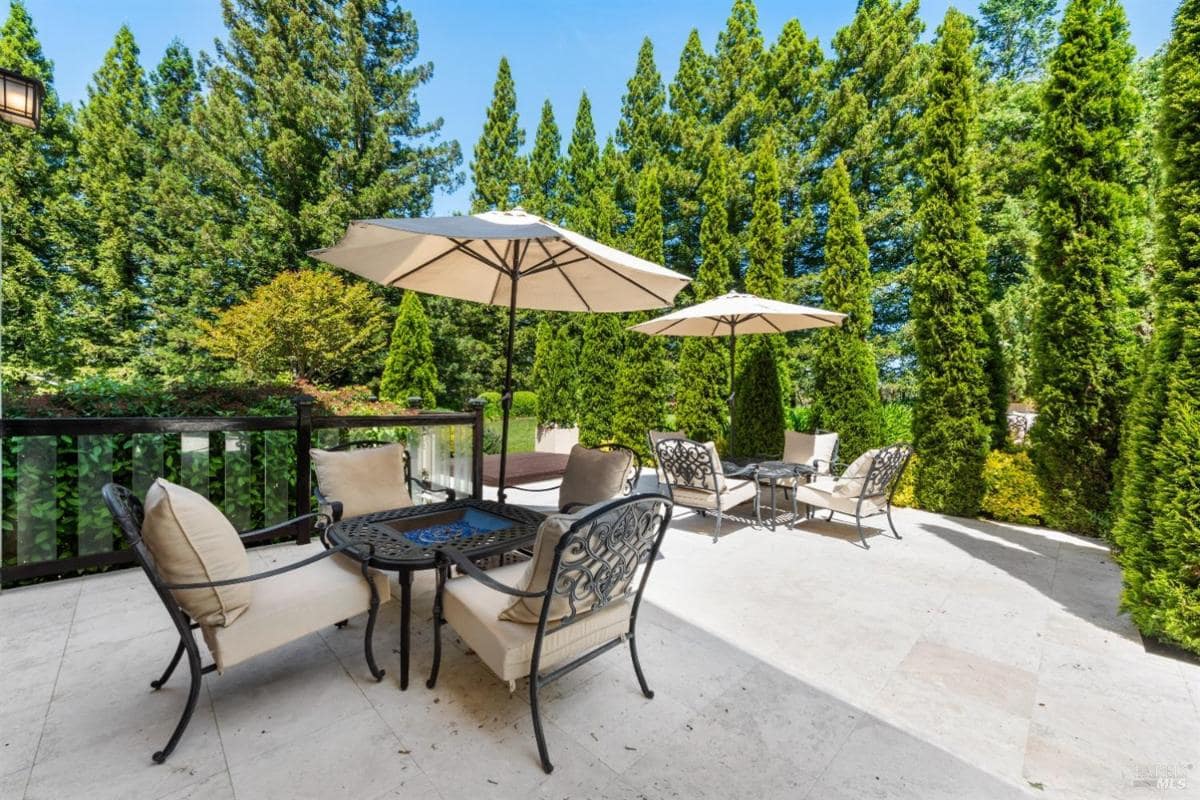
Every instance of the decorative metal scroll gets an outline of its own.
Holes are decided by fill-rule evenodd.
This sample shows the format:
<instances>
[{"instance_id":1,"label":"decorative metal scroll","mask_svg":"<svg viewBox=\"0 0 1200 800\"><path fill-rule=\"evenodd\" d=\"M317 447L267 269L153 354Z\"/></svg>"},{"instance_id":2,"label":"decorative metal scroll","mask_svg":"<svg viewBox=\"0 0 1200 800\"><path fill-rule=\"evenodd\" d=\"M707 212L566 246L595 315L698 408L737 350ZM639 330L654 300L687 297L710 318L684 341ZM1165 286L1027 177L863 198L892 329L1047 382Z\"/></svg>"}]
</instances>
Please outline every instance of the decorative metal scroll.
<instances>
[{"instance_id":1,"label":"decorative metal scroll","mask_svg":"<svg viewBox=\"0 0 1200 800\"><path fill-rule=\"evenodd\" d=\"M607 606L637 592L633 580L640 563L646 559L660 533L666 517L667 505L661 498L655 497L623 504L569 532L560 546L562 550L558 568L553 584L553 595L566 599L571 612L560 621L564 626L574 621L577 615Z\"/></svg>"},{"instance_id":2,"label":"decorative metal scroll","mask_svg":"<svg viewBox=\"0 0 1200 800\"><path fill-rule=\"evenodd\" d=\"M672 438L659 440L656 446L656 456L668 484L695 488L710 491L717 491L720 465L715 462L711 452L706 445L686 439Z\"/></svg>"},{"instance_id":3,"label":"decorative metal scroll","mask_svg":"<svg viewBox=\"0 0 1200 800\"><path fill-rule=\"evenodd\" d=\"M876 454L865 480L862 493L862 497L872 497L886 495L897 478L904 467L911 454L911 449L906 445L893 445L882 449Z\"/></svg>"}]
</instances>

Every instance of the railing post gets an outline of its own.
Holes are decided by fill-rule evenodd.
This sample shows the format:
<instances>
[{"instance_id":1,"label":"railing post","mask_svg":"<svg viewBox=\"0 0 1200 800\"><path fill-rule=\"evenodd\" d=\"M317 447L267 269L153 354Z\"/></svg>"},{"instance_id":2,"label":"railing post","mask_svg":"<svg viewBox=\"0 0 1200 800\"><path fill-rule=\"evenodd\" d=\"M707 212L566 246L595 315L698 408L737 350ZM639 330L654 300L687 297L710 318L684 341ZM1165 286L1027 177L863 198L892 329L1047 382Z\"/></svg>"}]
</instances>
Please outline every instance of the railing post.
<instances>
[{"instance_id":1,"label":"railing post","mask_svg":"<svg viewBox=\"0 0 1200 800\"><path fill-rule=\"evenodd\" d=\"M296 428L296 510L298 516L311 512L311 458L310 451L312 443L312 410L315 399L306 395L301 395L292 399L297 413ZM304 520L297 534L297 544L306 544L310 541L312 528L311 520Z\"/></svg>"},{"instance_id":2,"label":"railing post","mask_svg":"<svg viewBox=\"0 0 1200 800\"><path fill-rule=\"evenodd\" d=\"M472 424L472 497L476 499L482 499L483 476L484 408L487 402L481 398L473 398L468 401L468 406L474 414L474 420Z\"/></svg>"}]
</instances>

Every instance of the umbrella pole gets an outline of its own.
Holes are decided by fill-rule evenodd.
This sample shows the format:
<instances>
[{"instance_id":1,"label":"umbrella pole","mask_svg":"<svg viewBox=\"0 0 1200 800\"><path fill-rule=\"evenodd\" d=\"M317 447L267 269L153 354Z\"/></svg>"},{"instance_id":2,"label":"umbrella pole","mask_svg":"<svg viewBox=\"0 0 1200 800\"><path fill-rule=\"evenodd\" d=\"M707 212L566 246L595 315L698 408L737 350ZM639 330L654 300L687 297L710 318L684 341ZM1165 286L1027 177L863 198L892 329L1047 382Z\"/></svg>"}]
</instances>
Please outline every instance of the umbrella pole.
<instances>
[{"instance_id":1,"label":"umbrella pole","mask_svg":"<svg viewBox=\"0 0 1200 800\"><path fill-rule=\"evenodd\" d=\"M734 417L735 395L734 387L736 364L736 340L735 325L731 323L730 330L730 356L729 389L728 403L730 415L730 428L728 444L730 458L735 455L734 446Z\"/></svg>"},{"instance_id":2,"label":"umbrella pole","mask_svg":"<svg viewBox=\"0 0 1200 800\"><path fill-rule=\"evenodd\" d=\"M502 424L501 447L498 483L498 499L501 504L506 503L506 469L510 412L512 404L512 379L517 291L519 272L515 267L511 275L511 285L506 350L506 367L504 389L501 402L502 406Z\"/></svg>"}]
</instances>

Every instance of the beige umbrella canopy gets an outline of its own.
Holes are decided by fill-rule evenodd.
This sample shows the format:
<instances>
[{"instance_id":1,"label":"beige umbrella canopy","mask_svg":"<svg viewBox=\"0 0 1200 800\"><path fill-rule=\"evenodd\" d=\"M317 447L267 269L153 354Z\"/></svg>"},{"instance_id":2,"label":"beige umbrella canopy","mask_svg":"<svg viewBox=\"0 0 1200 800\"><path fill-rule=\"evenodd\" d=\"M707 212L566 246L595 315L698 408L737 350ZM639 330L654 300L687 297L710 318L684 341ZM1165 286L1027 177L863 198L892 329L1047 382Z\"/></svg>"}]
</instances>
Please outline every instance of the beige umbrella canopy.
<instances>
[{"instance_id":1,"label":"beige umbrella canopy","mask_svg":"<svg viewBox=\"0 0 1200 800\"><path fill-rule=\"evenodd\" d=\"M733 440L732 418L734 403L734 375L736 355L736 338L738 334L779 333L812 328L840 326L848 315L838 312L763 298L750 294L731 292L717 298L684 308L633 326L629 329L652 335L691 336L711 337L728 336L730 340L729 400L731 418L730 441L731 449Z\"/></svg>"},{"instance_id":2,"label":"beige umbrella canopy","mask_svg":"<svg viewBox=\"0 0 1200 800\"><path fill-rule=\"evenodd\" d=\"M606 312L632 311L668 307L690 279L669 269L584 237L519 209L466 216L352 221L341 241L333 247L310 251L309 256L384 285L488 304L505 306L509 309L499 485L499 499L504 502L509 411L511 406L513 346L516 308L563 311Z\"/></svg>"}]
</instances>

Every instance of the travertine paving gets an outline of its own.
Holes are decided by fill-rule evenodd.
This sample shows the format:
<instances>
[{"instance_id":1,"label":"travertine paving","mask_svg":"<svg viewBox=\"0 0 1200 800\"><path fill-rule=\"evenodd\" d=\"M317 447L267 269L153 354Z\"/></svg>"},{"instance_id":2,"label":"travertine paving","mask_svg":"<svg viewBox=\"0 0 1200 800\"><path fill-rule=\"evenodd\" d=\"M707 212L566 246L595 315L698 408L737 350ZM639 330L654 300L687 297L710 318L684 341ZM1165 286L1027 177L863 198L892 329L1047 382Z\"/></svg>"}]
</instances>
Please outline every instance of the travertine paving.
<instances>
[{"instance_id":1,"label":"travertine paving","mask_svg":"<svg viewBox=\"0 0 1200 800\"><path fill-rule=\"evenodd\" d=\"M129 571L0 593L0 798L454 798L1017 798L1200 798L1200 665L1146 653L1130 623L1115 610L1121 580L1104 547L1093 541L1048 531L901 510L895 515L904 540L875 535L869 552L857 547L852 525L814 521L772 532L730 524L717 545L710 541L711 522L680 510L651 581L639 626L640 650L655 699L642 698L624 648L609 653L551 687L542 706L556 772L547 777L538 766L523 685L514 696L451 636L438 687L429 692L421 679L430 662L430 575L417 579L412 686L402 694L396 684L395 603L384 609L375 646L389 674L380 685L370 679L361 656L362 620L315 635L206 680L199 708L179 750L161 767L149 761L178 719L188 680L180 673L159 693L148 688L172 653L175 633L141 572ZM303 556L307 550L289 545L252 552L252 562L263 567Z\"/></svg>"}]
</instances>

